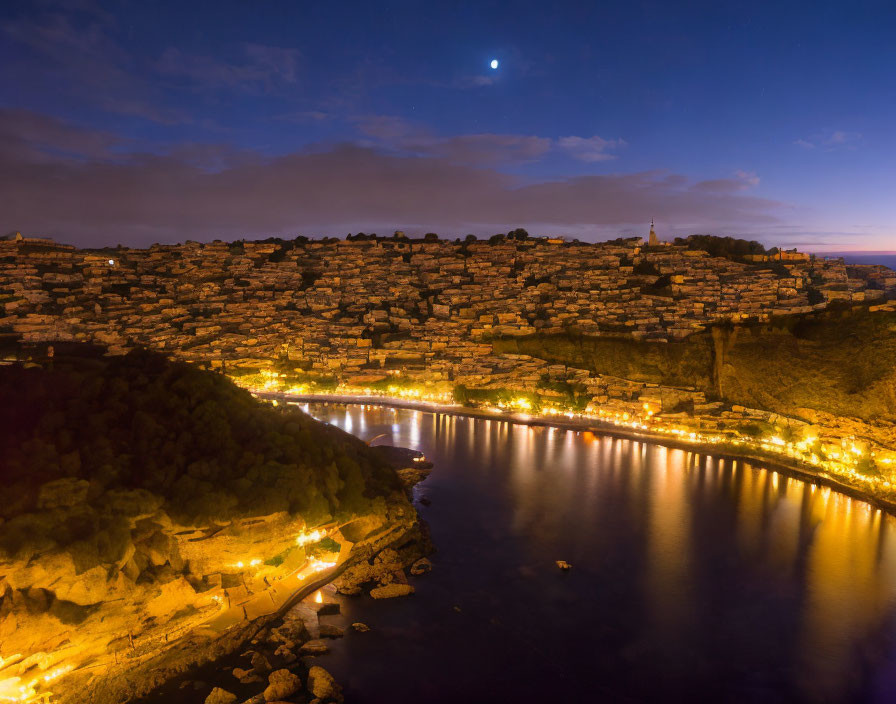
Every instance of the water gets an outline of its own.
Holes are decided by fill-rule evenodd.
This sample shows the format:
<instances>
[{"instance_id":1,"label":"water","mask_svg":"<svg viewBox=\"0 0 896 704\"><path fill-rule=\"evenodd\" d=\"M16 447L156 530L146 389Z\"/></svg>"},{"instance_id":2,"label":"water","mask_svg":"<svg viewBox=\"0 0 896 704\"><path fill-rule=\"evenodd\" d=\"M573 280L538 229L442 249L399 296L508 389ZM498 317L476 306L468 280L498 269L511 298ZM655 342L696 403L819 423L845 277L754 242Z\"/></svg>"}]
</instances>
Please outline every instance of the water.
<instances>
[{"instance_id":1,"label":"water","mask_svg":"<svg viewBox=\"0 0 896 704\"><path fill-rule=\"evenodd\" d=\"M842 257L847 264L865 265L868 264L885 266L896 271L896 253L892 252L867 253L861 252L844 252L836 253L832 252L830 253L822 253L818 256L829 257Z\"/></svg>"},{"instance_id":2,"label":"water","mask_svg":"<svg viewBox=\"0 0 896 704\"><path fill-rule=\"evenodd\" d=\"M863 503L742 462L724 461L680 450L581 433L407 410L317 404L306 407L312 414L367 439L386 431L394 444L422 450L436 467L416 493L431 498L431 506L420 506L437 546L432 574L412 579L418 593L410 598L376 603L366 597L345 599L340 623L362 620L373 628L369 633L348 632L320 662L344 684L349 703L666 701L789 702L891 701L896 691L896 641L893 636L896 589L896 536L893 519ZM574 567L565 574L553 562L567 559Z\"/></svg>"}]
</instances>

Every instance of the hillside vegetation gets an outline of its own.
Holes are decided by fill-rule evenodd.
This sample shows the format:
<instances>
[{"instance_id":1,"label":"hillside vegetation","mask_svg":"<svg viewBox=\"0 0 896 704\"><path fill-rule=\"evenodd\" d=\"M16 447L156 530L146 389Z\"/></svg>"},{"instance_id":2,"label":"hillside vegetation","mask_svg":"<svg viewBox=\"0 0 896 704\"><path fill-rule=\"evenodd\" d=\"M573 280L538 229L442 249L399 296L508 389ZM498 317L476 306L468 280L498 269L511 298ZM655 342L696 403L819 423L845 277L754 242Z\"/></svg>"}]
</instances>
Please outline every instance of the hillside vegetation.
<instances>
[{"instance_id":1,"label":"hillside vegetation","mask_svg":"<svg viewBox=\"0 0 896 704\"><path fill-rule=\"evenodd\" d=\"M284 511L301 515L310 522L334 515L376 510L380 496L401 490L395 473L359 439L318 422L295 408L275 408L262 404L221 376L141 350L120 357L58 358L44 367L0 366L0 396L7 401L0 408L0 518L0 547L10 556L28 546L34 551L78 543L99 562L116 559L129 539L129 518L161 509L184 526Z\"/></svg>"}]
</instances>

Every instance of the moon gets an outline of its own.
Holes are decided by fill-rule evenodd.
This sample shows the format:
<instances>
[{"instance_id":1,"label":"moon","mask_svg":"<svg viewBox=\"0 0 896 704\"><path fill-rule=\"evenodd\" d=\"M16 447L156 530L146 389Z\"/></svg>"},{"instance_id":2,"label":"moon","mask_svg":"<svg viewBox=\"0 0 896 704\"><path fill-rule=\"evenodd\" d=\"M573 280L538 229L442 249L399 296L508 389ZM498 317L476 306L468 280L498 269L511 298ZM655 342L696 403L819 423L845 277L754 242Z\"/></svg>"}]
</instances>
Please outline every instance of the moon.
<instances>
[{"instance_id":1,"label":"moon","mask_svg":"<svg viewBox=\"0 0 896 704\"><path fill-rule=\"evenodd\" d=\"M499 61L496 59L492 59L490 63L491 70L492 69L497 69L499 65Z\"/></svg>"}]
</instances>

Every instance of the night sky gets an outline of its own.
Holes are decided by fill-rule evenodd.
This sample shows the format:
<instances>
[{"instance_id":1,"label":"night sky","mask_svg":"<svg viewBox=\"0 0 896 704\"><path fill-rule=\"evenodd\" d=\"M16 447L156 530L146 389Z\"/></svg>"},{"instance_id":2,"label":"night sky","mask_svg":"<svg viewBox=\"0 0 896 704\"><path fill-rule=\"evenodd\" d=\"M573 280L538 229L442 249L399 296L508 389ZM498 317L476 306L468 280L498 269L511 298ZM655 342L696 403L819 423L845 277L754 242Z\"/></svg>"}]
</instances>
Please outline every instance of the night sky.
<instances>
[{"instance_id":1,"label":"night sky","mask_svg":"<svg viewBox=\"0 0 896 704\"><path fill-rule=\"evenodd\" d=\"M488 235L521 226L536 234L564 234L589 240L645 234L652 216L662 238L699 232L745 237L806 250L896 250L896 7L890 2L424 2L196 1L95 3L7 2L0 3L0 235L13 229L89 246L220 239L337 235L360 231Z\"/></svg>"}]
</instances>

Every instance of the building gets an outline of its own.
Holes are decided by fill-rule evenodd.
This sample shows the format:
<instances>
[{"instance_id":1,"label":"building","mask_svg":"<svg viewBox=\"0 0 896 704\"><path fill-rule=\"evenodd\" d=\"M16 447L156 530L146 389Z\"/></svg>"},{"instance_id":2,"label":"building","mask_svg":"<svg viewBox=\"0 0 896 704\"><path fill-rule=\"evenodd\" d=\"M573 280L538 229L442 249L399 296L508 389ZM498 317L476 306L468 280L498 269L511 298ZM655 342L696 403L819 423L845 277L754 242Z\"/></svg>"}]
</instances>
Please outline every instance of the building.
<instances>
[{"instance_id":1,"label":"building","mask_svg":"<svg viewBox=\"0 0 896 704\"><path fill-rule=\"evenodd\" d=\"M658 246L660 243L654 229L654 221L652 217L651 221L648 242L648 246Z\"/></svg>"}]
</instances>

